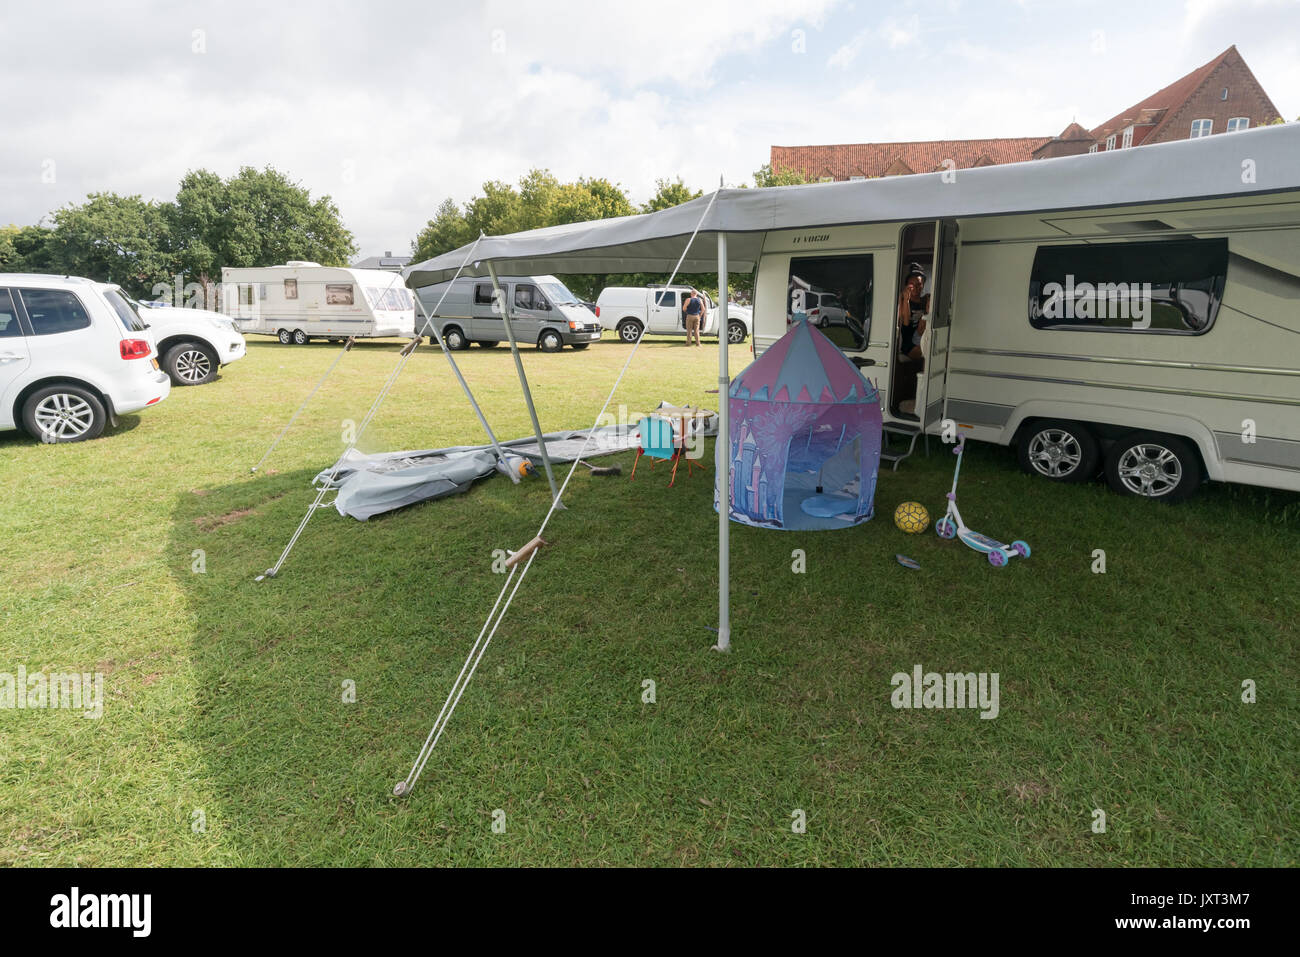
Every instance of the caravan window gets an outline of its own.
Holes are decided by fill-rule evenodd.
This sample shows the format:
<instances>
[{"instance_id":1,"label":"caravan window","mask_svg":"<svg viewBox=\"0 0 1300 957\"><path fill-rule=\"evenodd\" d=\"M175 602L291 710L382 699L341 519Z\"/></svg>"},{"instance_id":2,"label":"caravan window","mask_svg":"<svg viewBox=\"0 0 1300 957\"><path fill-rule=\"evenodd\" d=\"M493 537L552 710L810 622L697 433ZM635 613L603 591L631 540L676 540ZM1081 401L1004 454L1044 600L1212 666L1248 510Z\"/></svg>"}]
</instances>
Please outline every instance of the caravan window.
<instances>
[{"instance_id":1,"label":"caravan window","mask_svg":"<svg viewBox=\"0 0 1300 957\"><path fill-rule=\"evenodd\" d=\"M1160 242L1111 243L1092 245L1042 246L1036 252L1029 288L1029 320L1033 328L1183 334L1203 334L1213 325L1224 290L1228 256L1227 239L1191 239Z\"/></svg>"},{"instance_id":2,"label":"caravan window","mask_svg":"<svg viewBox=\"0 0 1300 957\"><path fill-rule=\"evenodd\" d=\"M354 305L354 288L352 284L326 284L326 305Z\"/></svg>"},{"instance_id":3,"label":"caravan window","mask_svg":"<svg viewBox=\"0 0 1300 957\"><path fill-rule=\"evenodd\" d=\"M287 300L296 300L298 297L297 279L284 279L284 298Z\"/></svg>"},{"instance_id":4,"label":"caravan window","mask_svg":"<svg viewBox=\"0 0 1300 957\"><path fill-rule=\"evenodd\" d=\"M867 255L791 258L787 290L787 320L792 321L798 316L812 323L838 346L847 351L861 351L866 348L870 330L873 277L873 256Z\"/></svg>"}]
</instances>

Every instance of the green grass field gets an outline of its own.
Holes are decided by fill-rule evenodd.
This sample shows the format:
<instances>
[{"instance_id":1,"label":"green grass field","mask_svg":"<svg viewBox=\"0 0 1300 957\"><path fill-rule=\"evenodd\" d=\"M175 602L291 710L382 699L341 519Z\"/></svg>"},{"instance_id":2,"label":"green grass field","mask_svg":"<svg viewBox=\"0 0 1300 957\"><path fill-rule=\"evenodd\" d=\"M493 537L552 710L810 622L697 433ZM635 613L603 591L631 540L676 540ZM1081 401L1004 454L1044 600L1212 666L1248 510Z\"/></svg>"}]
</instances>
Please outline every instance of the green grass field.
<instances>
[{"instance_id":1,"label":"green grass field","mask_svg":"<svg viewBox=\"0 0 1300 957\"><path fill-rule=\"evenodd\" d=\"M915 498L937 511L951 480L952 456L936 446L880 477L875 521L840 532L792 533L732 526L733 653L715 654L717 559L710 472L668 487L665 469L613 478L576 474L539 557L413 794L394 798L502 582L491 570L493 549L520 547L548 508L546 482L487 479L468 493L360 523L320 510L277 581L253 582L277 557L313 497L310 479L339 453L345 420L360 421L396 358L396 343L363 343L344 362L259 475L248 471L337 352L325 343L293 348L251 339L248 358L91 443L50 447L13 432L0 435L0 671L102 671L106 676L102 721L68 711L0 710L0 863L31 865L1295 865L1297 856L1298 681L1296 556L1300 495L1212 485L1190 504L1173 508L1117 497L1102 486L1060 487L1020 474L1009 449L973 446L962 474L962 513L983 532L1031 542L1034 556L997 571L961 544L900 533L889 518L896 503ZM371 451L478 443L482 436L440 353L417 351L361 446ZM594 417L628 348L608 339L583 353L523 354L545 429L587 426ZM643 410L665 400L715 405L716 350L647 341L615 402ZM971 710L894 710L891 675L924 670L999 673L1001 713L992 721ZM504 439L530 432L507 350L459 355L492 423ZM792 574L792 550L806 551L807 573ZM733 372L751 359L746 345L732 349ZM896 551L918 559L920 572L899 567ZM1094 549L1106 551L1106 573L1093 574ZM1240 700L1245 680L1258 686L1255 704ZM1106 812L1106 832L1093 833L1094 808ZM655 682L656 703L642 703L644 681Z\"/></svg>"}]
</instances>

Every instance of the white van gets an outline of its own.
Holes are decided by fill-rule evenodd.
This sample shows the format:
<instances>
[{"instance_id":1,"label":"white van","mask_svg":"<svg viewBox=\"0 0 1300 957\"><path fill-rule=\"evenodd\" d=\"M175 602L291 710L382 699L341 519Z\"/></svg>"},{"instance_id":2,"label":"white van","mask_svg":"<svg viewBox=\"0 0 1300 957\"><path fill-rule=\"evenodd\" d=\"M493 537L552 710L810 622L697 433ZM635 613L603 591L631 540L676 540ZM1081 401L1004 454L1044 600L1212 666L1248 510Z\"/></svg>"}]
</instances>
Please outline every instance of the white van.
<instances>
[{"instance_id":1,"label":"white van","mask_svg":"<svg viewBox=\"0 0 1300 957\"><path fill-rule=\"evenodd\" d=\"M653 285L644 287L606 287L597 298L598 314L603 328L617 331L621 341L634 343L643 335L686 335L681 312L682 304L693 287L682 285ZM734 344L743 343L750 333L751 310L729 303L728 341ZM706 303L706 317L700 335L717 336L718 308L707 293L702 292Z\"/></svg>"},{"instance_id":2,"label":"white van","mask_svg":"<svg viewBox=\"0 0 1300 957\"><path fill-rule=\"evenodd\" d=\"M405 337L414 336L415 314L413 299L397 272L321 266L311 262L291 261L279 267L223 267L222 309L245 334L274 335L282 344L305 344L315 337L327 339Z\"/></svg>"},{"instance_id":3,"label":"white van","mask_svg":"<svg viewBox=\"0 0 1300 957\"><path fill-rule=\"evenodd\" d=\"M508 304L512 328L517 342L535 345L544 351L555 352L568 345L580 351L601 338L601 327L595 315L555 276L499 276L499 283ZM428 335L425 317L426 310L449 349L462 350L474 342L488 349L508 340L501 308L495 301L492 280L480 278L460 278L420 288L418 294L424 309L419 311L417 324L421 334Z\"/></svg>"}]
</instances>

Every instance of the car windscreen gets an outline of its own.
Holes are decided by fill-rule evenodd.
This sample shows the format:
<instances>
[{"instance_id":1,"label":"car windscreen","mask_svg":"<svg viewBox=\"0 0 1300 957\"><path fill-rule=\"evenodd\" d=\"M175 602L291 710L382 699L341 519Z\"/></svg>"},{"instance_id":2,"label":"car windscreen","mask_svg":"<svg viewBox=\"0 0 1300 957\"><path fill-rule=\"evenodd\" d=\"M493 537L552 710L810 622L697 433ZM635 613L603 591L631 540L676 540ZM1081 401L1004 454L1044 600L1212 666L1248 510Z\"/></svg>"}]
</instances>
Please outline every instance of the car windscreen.
<instances>
[{"instance_id":1,"label":"car windscreen","mask_svg":"<svg viewBox=\"0 0 1300 957\"><path fill-rule=\"evenodd\" d=\"M580 305L580 300L564 284L557 281L553 282L540 283L540 288L553 305L559 306L564 305Z\"/></svg>"},{"instance_id":2,"label":"car windscreen","mask_svg":"<svg viewBox=\"0 0 1300 957\"><path fill-rule=\"evenodd\" d=\"M105 291L104 295L127 332L142 332L148 327L137 311L133 302L117 289L110 289Z\"/></svg>"}]
</instances>

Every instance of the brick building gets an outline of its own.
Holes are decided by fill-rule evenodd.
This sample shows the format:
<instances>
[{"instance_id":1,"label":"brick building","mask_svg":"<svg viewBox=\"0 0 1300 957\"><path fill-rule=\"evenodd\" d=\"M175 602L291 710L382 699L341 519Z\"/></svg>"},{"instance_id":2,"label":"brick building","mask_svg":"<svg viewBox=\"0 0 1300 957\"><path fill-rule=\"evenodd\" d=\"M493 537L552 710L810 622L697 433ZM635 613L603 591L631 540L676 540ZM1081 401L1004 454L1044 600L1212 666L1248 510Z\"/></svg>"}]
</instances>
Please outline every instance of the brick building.
<instances>
[{"instance_id":1,"label":"brick building","mask_svg":"<svg viewBox=\"0 0 1300 957\"><path fill-rule=\"evenodd\" d=\"M1280 115L1234 45L1208 62L1090 131L1073 121L1058 136L962 140L771 147L770 163L773 170L798 169L814 181L835 181L939 171L949 159L953 168L961 169L1123 148L1250 128L1274 122Z\"/></svg>"}]
</instances>

